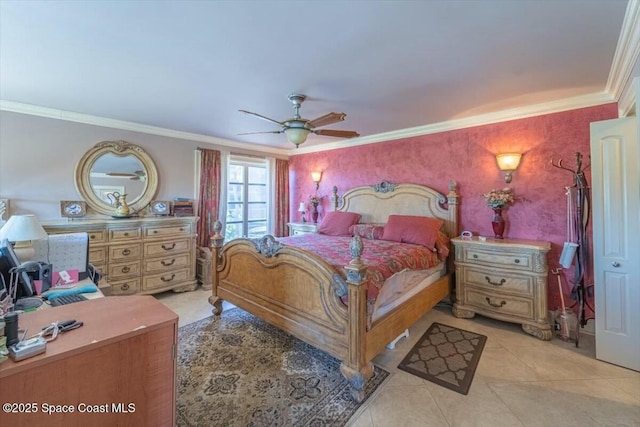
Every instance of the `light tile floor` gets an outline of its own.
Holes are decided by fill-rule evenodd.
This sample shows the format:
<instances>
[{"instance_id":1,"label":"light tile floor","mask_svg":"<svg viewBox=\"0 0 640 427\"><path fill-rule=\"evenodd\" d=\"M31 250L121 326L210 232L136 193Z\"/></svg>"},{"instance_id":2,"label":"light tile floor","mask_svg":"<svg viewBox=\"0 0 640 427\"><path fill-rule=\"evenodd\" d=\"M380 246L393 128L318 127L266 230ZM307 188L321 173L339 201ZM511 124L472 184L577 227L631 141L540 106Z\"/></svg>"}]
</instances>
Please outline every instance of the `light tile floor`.
<instances>
[{"instance_id":1,"label":"light tile floor","mask_svg":"<svg viewBox=\"0 0 640 427\"><path fill-rule=\"evenodd\" d=\"M592 336L582 334L580 347L557 339L546 343L524 333L520 326L477 316L473 319L457 319L450 313L450 308L443 304L428 313L411 328L409 338L400 340L393 350L386 350L374 359L375 363L393 374L362 407L348 423L353 427L386 427L390 426L451 427L473 426L510 427L522 426L559 427L640 426L640 373L596 360ZM486 335L488 339L468 395L462 395L397 369L400 362L433 321ZM178 314L180 327L211 315L211 307L208 302L209 291L198 290L185 293L163 293L155 296Z\"/></svg>"}]
</instances>

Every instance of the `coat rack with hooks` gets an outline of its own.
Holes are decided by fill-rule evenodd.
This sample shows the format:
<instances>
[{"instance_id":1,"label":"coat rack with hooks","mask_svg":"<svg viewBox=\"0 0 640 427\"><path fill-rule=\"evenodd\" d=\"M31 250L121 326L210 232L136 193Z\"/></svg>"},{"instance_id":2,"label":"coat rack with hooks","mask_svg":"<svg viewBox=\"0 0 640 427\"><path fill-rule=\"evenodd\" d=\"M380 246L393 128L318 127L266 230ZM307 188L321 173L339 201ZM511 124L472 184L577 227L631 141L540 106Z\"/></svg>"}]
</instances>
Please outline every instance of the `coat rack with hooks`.
<instances>
[{"instance_id":1,"label":"coat rack with hooks","mask_svg":"<svg viewBox=\"0 0 640 427\"><path fill-rule=\"evenodd\" d=\"M567 241L575 240L578 246L576 252L574 267L573 286L571 296L576 302L572 307L577 304L579 309L578 316L579 327L583 327L594 317L587 317L586 312L587 307L594 312L586 297L591 295L592 290L585 285L585 274L589 268L589 244L587 230L590 217L591 200L590 189L585 176L585 170L589 168L590 164L583 166L583 155L579 152L575 152L575 169L564 167L562 158L555 163L551 160L552 166L570 172L573 176L573 185L566 187L568 200ZM579 344L579 329L577 327L575 344L577 348Z\"/></svg>"}]
</instances>

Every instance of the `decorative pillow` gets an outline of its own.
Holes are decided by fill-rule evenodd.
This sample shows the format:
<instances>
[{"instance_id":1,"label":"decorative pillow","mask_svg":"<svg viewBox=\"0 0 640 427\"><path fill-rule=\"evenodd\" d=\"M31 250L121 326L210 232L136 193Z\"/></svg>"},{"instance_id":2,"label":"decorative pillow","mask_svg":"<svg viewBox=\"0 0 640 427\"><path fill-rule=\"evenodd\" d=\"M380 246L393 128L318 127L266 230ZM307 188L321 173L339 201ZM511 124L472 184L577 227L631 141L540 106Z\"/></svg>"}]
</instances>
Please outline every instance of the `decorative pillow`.
<instances>
[{"instance_id":1,"label":"decorative pillow","mask_svg":"<svg viewBox=\"0 0 640 427\"><path fill-rule=\"evenodd\" d=\"M321 234L336 236L349 236L353 235L349 232L349 227L357 223L360 219L362 215L352 212L332 211L334 212L328 212L324 217L318 229L318 233Z\"/></svg>"},{"instance_id":2,"label":"decorative pillow","mask_svg":"<svg viewBox=\"0 0 640 427\"><path fill-rule=\"evenodd\" d=\"M449 246L450 248L450 240L448 236L443 232L439 230L436 240L435 244L435 248L438 254L439 259L443 261L446 259L450 251Z\"/></svg>"},{"instance_id":3,"label":"decorative pillow","mask_svg":"<svg viewBox=\"0 0 640 427\"><path fill-rule=\"evenodd\" d=\"M387 224L385 225L382 239L406 243L420 244L432 250L435 250L435 243L440 229L444 222L438 219L427 217L399 215L390 215Z\"/></svg>"},{"instance_id":4,"label":"decorative pillow","mask_svg":"<svg viewBox=\"0 0 640 427\"><path fill-rule=\"evenodd\" d=\"M356 224L349 227L349 231L351 235L356 235L369 240L379 240L382 238L384 230L384 226L376 224Z\"/></svg>"}]
</instances>

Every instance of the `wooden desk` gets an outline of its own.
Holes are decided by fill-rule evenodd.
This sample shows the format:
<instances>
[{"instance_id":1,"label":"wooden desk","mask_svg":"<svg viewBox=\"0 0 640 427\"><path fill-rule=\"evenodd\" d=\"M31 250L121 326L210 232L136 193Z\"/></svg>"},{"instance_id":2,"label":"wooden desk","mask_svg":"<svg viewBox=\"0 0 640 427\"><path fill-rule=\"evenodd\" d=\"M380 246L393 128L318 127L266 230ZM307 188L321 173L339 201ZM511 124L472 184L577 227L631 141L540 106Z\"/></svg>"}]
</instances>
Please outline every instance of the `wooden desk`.
<instances>
[{"instance_id":1,"label":"wooden desk","mask_svg":"<svg viewBox=\"0 0 640 427\"><path fill-rule=\"evenodd\" d=\"M59 335L57 339L48 343L46 353L18 362L8 360L0 364L0 426L115 426L175 426L176 354L178 315L151 296L129 296L125 297L107 297L21 314L19 318L20 329L29 328L28 337L53 321L72 319L84 322L82 327ZM15 413L7 413L7 404L15 404ZM42 413L47 410L68 411L50 414ZM29 408L32 413L25 413Z\"/></svg>"}]
</instances>

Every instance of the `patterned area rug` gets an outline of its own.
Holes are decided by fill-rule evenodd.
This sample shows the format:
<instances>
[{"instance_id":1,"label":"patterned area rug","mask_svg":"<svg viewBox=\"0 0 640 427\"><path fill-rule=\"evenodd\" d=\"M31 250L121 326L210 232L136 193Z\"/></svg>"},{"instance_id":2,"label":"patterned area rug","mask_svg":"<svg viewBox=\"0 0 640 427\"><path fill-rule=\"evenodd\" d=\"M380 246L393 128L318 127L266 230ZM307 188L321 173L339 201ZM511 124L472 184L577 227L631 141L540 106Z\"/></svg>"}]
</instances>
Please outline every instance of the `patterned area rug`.
<instances>
[{"instance_id":1,"label":"patterned area rug","mask_svg":"<svg viewBox=\"0 0 640 427\"><path fill-rule=\"evenodd\" d=\"M177 426L343 426L361 405L352 400L347 382L340 372L338 360L253 316L235 307L223 312L221 317L213 316L179 328L179 335L177 409ZM368 398L390 374L376 366L374 376L368 383L365 391Z\"/></svg>"},{"instance_id":2,"label":"patterned area rug","mask_svg":"<svg viewBox=\"0 0 640 427\"><path fill-rule=\"evenodd\" d=\"M485 344L488 337L434 322L402 361L398 368L462 394L467 395Z\"/></svg>"}]
</instances>

